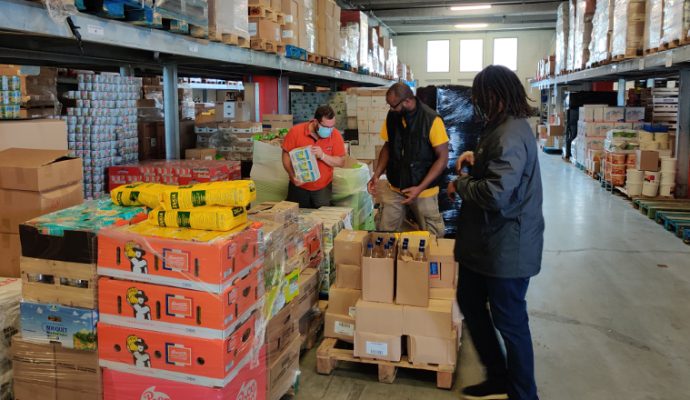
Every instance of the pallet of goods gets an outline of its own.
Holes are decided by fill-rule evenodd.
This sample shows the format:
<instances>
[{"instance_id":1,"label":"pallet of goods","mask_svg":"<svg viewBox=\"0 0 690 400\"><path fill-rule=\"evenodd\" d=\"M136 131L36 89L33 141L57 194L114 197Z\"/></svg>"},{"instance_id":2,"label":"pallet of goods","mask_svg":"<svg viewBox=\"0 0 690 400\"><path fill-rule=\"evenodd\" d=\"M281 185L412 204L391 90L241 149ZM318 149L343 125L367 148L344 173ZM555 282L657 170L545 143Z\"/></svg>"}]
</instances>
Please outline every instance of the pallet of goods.
<instances>
[{"instance_id":1,"label":"pallet of goods","mask_svg":"<svg viewBox=\"0 0 690 400\"><path fill-rule=\"evenodd\" d=\"M661 45L661 39L663 36L663 0L647 0L646 10L644 42L644 54L652 54L658 52Z\"/></svg>"},{"instance_id":2,"label":"pallet of goods","mask_svg":"<svg viewBox=\"0 0 690 400\"><path fill-rule=\"evenodd\" d=\"M617 61L637 57L641 55L643 50L644 44L646 10L647 2L638 0L616 0L614 6L613 30L611 40L611 50L612 58Z\"/></svg>"},{"instance_id":3,"label":"pallet of goods","mask_svg":"<svg viewBox=\"0 0 690 400\"><path fill-rule=\"evenodd\" d=\"M267 13L270 8L264 8L264 6L250 6L249 29L250 41L250 45L252 49L269 53L284 54L284 47L282 44L282 35L281 26L273 16L275 15L273 12ZM262 13L252 15L251 13L252 7L262 10Z\"/></svg>"},{"instance_id":4,"label":"pallet of goods","mask_svg":"<svg viewBox=\"0 0 690 400\"><path fill-rule=\"evenodd\" d=\"M564 2L558 5L557 14L556 37L555 64L555 74L560 75L567 70L567 57L569 26L569 14L568 2Z\"/></svg>"},{"instance_id":5,"label":"pallet of goods","mask_svg":"<svg viewBox=\"0 0 690 400\"><path fill-rule=\"evenodd\" d=\"M596 5L595 0L576 0L575 8L574 51L572 70L577 71L585 68L590 57L589 45L592 37L593 25L593 19Z\"/></svg>"},{"instance_id":6,"label":"pallet of goods","mask_svg":"<svg viewBox=\"0 0 690 400\"><path fill-rule=\"evenodd\" d=\"M455 283L457 279L457 266L453 254L454 240L438 239L427 233L383 233L347 230L340 233L335 242L335 259L338 278L331 289L325 324L325 338L317 352L317 372L330 375L340 361L377 365L379 381L390 383L394 381L397 368L405 368L434 371L437 375L437 387L451 388L456 367L461 321L455 298Z\"/></svg>"},{"instance_id":7,"label":"pallet of goods","mask_svg":"<svg viewBox=\"0 0 690 400\"><path fill-rule=\"evenodd\" d=\"M675 48L689 43L688 36L688 31L690 27L690 2L683 0L665 0L663 4L663 14L662 33L660 49L666 50Z\"/></svg>"},{"instance_id":8,"label":"pallet of goods","mask_svg":"<svg viewBox=\"0 0 690 400\"><path fill-rule=\"evenodd\" d=\"M611 61L611 55L610 42L613 29L614 17L614 0L596 0L595 10L592 21L593 29L591 35L591 40L589 44L589 51L590 55L587 63L587 67L594 67L606 64Z\"/></svg>"},{"instance_id":9,"label":"pallet of goods","mask_svg":"<svg viewBox=\"0 0 690 400\"><path fill-rule=\"evenodd\" d=\"M248 48L250 44L248 17L246 12L248 5L247 0L208 0L208 30L198 27L192 27L190 32L193 37L207 38L212 41L219 42L240 47Z\"/></svg>"},{"instance_id":10,"label":"pallet of goods","mask_svg":"<svg viewBox=\"0 0 690 400\"><path fill-rule=\"evenodd\" d=\"M8 400L12 399L12 387L13 369L11 360L12 356L11 351L11 343L12 337L20 330L19 317L19 307L21 296L21 281L15 278L10 278L0 277L0 315L3 315L0 319L0 360L0 399L4 400Z\"/></svg>"}]
</instances>

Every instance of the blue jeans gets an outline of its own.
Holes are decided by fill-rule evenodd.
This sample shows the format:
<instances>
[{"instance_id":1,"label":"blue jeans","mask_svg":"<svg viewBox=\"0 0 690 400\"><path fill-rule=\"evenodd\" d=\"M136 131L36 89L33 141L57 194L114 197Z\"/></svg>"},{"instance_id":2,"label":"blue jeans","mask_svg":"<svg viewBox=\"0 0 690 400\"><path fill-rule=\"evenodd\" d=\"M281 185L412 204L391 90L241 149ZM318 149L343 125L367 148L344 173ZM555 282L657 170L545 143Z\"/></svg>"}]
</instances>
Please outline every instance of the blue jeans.
<instances>
[{"instance_id":1,"label":"blue jeans","mask_svg":"<svg viewBox=\"0 0 690 400\"><path fill-rule=\"evenodd\" d=\"M488 380L506 384L509 400L537 400L538 398L534 374L534 357L525 297L529 283L529 278L502 279L485 276L461 267L458 288L458 301L474 345L486 370ZM497 329L505 344L506 354L501 350L496 331Z\"/></svg>"}]
</instances>

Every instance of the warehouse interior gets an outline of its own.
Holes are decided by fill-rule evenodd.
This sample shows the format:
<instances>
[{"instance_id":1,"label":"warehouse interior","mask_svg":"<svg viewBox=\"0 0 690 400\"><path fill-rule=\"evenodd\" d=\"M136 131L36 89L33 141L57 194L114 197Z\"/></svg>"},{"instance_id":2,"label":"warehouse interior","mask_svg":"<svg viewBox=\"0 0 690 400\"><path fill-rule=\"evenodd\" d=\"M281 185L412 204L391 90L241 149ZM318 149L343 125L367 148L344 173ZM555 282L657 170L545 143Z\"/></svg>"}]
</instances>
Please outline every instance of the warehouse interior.
<instances>
[{"instance_id":1,"label":"warehouse interior","mask_svg":"<svg viewBox=\"0 0 690 400\"><path fill-rule=\"evenodd\" d=\"M0 400L134 400L509 399L685 399L690 391L690 324L686 305L690 289L690 0L491 0L0 0L0 255ZM487 338L499 345L487 353Z\"/></svg>"}]
</instances>

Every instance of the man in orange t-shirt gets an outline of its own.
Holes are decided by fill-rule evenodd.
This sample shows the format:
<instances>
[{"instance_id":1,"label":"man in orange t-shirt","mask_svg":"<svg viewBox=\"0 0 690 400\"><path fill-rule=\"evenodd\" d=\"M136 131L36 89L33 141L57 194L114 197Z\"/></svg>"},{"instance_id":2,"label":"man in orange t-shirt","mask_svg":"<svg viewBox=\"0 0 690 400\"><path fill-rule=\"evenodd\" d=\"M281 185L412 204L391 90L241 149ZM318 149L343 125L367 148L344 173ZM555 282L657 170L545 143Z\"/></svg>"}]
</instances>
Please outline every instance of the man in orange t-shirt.
<instances>
[{"instance_id":1,"label":"man in orange t-shirt","mask_svg":"<svg viewBox=\"0 0 690 400\"><path fill-rule=\"evenodd\" d=\"M301 208L317 208L331 205L333 168L343 166L345 157L345 148L343 138L335 126L335 113L330 106L321 106L316 110L314 120L296 125L291 129L285 138L282 147L283 151L282 156L283 165L290 178L287 200L298 203ZM302 183L296 179L294 170L290 159L289 152L294 149L307 146L311 146L316 158L321 177L313 182Z\"/></svg>"}]
</instances>

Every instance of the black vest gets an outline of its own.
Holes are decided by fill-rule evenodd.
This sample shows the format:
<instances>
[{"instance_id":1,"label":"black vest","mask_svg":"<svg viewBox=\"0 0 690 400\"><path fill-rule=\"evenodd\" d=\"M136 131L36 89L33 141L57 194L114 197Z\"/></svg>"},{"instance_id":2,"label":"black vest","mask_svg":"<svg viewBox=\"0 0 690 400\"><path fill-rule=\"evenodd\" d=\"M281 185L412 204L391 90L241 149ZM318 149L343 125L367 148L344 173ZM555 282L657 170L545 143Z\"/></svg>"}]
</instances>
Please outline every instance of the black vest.
<instances>
[{"instance_id":1,"label":"black vest","mask_svg":"<svg viewBox=\"0 0 690 400\"><path fill-rule=\"evenodd\" d=\"M437 158L430 141L430 132L434 121L438 115L429 107L417 99L417 109L410 123L404 128L403 123L403 117L396 113L389 112L386 121L388 135L389 157L386 171L386 175L391 185L399 189L403 189L420 184L424 179ZM429 187L439 186L440 175Z\"/></svg>"}]
</instances>

